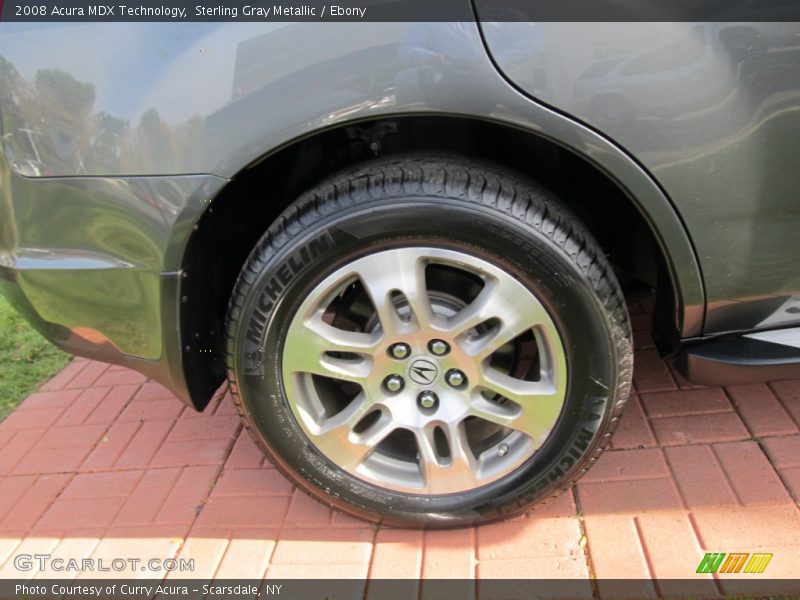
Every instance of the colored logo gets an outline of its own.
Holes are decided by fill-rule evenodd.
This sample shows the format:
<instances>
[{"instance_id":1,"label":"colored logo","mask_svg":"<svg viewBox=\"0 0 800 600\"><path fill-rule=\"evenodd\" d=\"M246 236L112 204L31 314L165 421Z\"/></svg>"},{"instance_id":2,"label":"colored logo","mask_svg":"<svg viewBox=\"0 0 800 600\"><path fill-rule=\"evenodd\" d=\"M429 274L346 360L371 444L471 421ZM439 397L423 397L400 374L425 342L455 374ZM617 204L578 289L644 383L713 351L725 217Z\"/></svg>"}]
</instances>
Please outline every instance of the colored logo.
<instances>
[{"instance_id":1,"label":"colored logo","mask_svg":"<svg viewBox=\"0 0 800 600\"><path fill-rule=\"evenodd\" d=\"M755 553L751 554L747 553L706 553L696 570L697 573L720 573L724 574L741 573L763 573L773 556L773 553Z\"/></svg>"}]
</instances>

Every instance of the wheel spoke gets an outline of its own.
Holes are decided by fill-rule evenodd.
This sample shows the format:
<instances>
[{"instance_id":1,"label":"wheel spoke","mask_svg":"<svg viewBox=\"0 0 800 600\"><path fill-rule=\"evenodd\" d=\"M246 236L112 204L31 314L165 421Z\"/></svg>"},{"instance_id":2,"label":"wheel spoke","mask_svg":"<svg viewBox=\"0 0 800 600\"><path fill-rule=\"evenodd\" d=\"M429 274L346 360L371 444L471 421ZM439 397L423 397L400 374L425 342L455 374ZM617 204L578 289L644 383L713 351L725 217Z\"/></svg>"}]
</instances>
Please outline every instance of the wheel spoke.
<instances>
[{"instance_id":1,"label":"wheel spoke","mask_svg":"<svg viewBox=\"0 0 800 600\"><path fill-rule=\"evenodd\" d=\"M363 384L371 369L372 360L370 356L377 346L379 335L347 331L336 328L326 323L318 316L312 317L295 327L287 338L284 353L284 367L291 372L304 372ZM357 356L351 359L330 356L331 351Z\"/></svg>"},{"instance_id":2,"label":"wheel spoke","mask_svg":"<svg viewBox=\"0 0 800 600\"><path fill-rule=\"evenodd\" d=\"M425 282L425 262L415 254L403 249L392 253L387 253L379 260L370 261L359 266L357 273L375 308L383 331L391 336L427 328L431 321L431 309ZM411 314L411 320L408 324L402 320L396 306L394 296L396 292L401 293L407 301Z\"/></svg>"},{"instance_id":3,"label":"wheel spoke","mask_svg":"<svg viewBox=\"0 0 800 600\"><path fill-rule=\"evenodd\" d=\"M420 464L426 492L431 493L437 493L444 489L451 489L455 485L461 486L465 489L476 485L478 464L468 446L467 440L462 423L451 423L443 427L450 456L442 456L434 439L434 427L428 426L415 432L420 456Z\"/></svg>"},{"instance_id":4,"label":"wheel spoke","mask_svg":"<svg viewBox=\"0 0 800 600\"><path fill-rule=\"evenodd\" d=\"M378 444L397 426L388 414L384 413L362 433L356 433L352 430L368 414L376 409L376 405L367 401L363 394L360 394L343 410L338 414L326 420L314 437L314 442L316 446L339 465L350 470L357 467Z\"/></svg>"},{"instance_id":5,"label":"wheel spoke","mask_svg":"<svg viewBox=\"0 0 800 600\"><path fill-rule=\"evenodd\" d=\"M549 316L539 303L531 302L530 295L522 293L521 285L510 277L502 280L488 280L483 289L471 303L451 319L447 326L452 336L461 336L461 344L466 353L478 360L487 357L504 345L526 331L540 324L550 322ZM496 326L481 336L475 338L464 335L475 327L490 320L496 322Z\"/></svg>"},{"instance_id":6,"label":"wheel spoke","mask_svg":"<svg viewBox=\"0 0 800 600\"><path fill-rule=\"evenodd\" d=\"M517 406L509 407L501 405L486 399L478 391L474 392L471 401L471 414L494 423L520 431L536 440L549 432L559 415L563 405L563 396L549 380L533 382L516 379L491 368L486 368L480 382L479 386L513 401Z\"/></svg>"}]
</instances>

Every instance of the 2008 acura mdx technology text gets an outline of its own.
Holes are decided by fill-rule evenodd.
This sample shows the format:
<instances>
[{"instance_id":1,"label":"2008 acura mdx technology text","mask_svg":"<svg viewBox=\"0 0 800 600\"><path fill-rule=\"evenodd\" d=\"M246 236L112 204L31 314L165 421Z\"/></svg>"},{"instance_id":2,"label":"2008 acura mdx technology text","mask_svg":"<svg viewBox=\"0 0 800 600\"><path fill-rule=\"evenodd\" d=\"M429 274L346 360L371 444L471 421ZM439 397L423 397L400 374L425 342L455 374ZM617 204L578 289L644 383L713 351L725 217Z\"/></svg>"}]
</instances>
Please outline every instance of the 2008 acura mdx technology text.
<instances>
[{"instance_id":1,"label":"2008 acura mdx technology text","mask_svg":"<svg viewBox=\"0 0 800 600\"><path fill-rule=\"evenodd\" d=\"M551 23L492 18L503 2L476 0L473 22L3 24L0 39L0 287L17 309L46 336L68 352L137 369L201 411L226 379L248 430L278 468L304 491L330 505L365 519L403 526L461 526L515 515L572 484L608 445L632 386L633 344L626 298L654 294L653 331L658 348L691 383L721 384L800 375L800 25L793 23Z\"/></svg>"}]
</instances>

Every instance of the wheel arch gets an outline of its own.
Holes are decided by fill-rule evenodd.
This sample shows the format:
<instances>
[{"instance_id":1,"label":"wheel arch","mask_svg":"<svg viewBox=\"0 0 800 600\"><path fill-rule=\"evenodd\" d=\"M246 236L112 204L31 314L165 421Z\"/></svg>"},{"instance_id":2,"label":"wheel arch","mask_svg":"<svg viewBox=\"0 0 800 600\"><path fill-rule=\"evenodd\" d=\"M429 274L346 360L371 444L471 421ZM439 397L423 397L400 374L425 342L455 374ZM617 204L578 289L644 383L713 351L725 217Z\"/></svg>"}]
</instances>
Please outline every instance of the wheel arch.
<instances>
[{"instance_id":1,"label":"wheel arch","mask_svg":"<svg viewBox=\"0 0 800 600\"><path fill-rule=\"evenodd\" d=\"M472 115L400 114L344 123L297 138L250 162L209 202L188 206L178 221L183 225L173 232L168 260L182 274L178 321L183 370L194 406L202 410L224 378L222 355L225 311L235 280L250 251L269 225L299 194L339 170L372 157L404 152L451 151L493 161L534 179L552 190L583 219L614 262L624 258L626 270L645 269L659 292L656 333L665 352L671 349L679 339L701 334L704 302L700 272L688 234L668 198L652 177L624 151L587 127L541 106L543 112L536 121L521 119L486 119ZM627 257L621 255L626 246L631 249Z\"/></svg>"}]
</instances>

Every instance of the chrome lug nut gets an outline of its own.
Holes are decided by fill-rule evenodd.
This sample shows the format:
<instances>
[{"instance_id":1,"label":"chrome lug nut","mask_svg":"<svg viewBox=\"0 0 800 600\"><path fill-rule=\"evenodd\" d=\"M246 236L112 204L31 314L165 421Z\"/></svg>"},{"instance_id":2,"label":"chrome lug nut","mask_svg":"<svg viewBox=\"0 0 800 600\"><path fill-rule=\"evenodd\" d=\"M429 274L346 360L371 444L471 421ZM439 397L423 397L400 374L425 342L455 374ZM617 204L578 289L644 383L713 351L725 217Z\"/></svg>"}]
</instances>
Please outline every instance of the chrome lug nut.
<instances>
[{"instance_id":1,"label":"chrome lug nut","mask_svg":"<svg viewBox=\"0 0 800 600\"><path fill-rule=\"evenodd\" d=\"M448 343L442 340L438 339L434 339L429 342L428 347L429 351L433 354L439 356L445 355L450 351L450 347Z\"/></svg>"},{"instance_id":2,"label":"chrome lug nut","mask_svg":"<svg viewBox=\"0 0 800 600\"><path fill-rule=\"evenodd\" d=\"M391 346L389 350L391 356L397 359L404 359L410 355L410 348L408 344L402 343L396 343Z\"/></svg>"},{"instance_id":3,"label":"chrome lug nut","mask_svg":"<svg viewBox=\"0 0 800 600\"><path fill-rule=\"evenodd\" d=\"M403 378L398 375L390 375L385 378L384 382L384 386L387 391L394 393L401 391L404 387L404 382Z\"/></svg>"},{"instance_id":4,"label":"chrome lug nut","mask_svg":"<svg viewBox=\"0 0 800 600\"><path fill-rule=\"evenodd\" d=\"M423 408L429 409L433 408L437 405L438 401L438 396L432 391L427 390L422 392L418 395L418 399L419 405Z\"/></svg>"},{"instance_id":5,"label":"chrome lug nut","mask_svg":"<svg viewBox=\"0 0 800 600\"><path fill-rule=\"evenodd\" d=\"M449 369L445 375L446 380L449 385L455 388L458 388L464 385L467 379L463 372L457 369Z\"/></svg>"}]
</instances>

